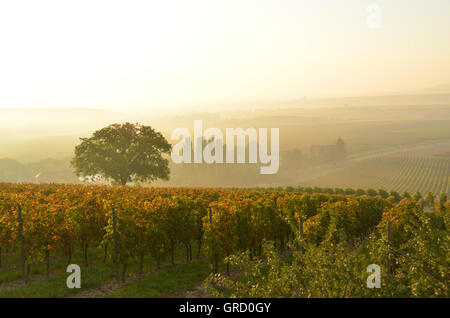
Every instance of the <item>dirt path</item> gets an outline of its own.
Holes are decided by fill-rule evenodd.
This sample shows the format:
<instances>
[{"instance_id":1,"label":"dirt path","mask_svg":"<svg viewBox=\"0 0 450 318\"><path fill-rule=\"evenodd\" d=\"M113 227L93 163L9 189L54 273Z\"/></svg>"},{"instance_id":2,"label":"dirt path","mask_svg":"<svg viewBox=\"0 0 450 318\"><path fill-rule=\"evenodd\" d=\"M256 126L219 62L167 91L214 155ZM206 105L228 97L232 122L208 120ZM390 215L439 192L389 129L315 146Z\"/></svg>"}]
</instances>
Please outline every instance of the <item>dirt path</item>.
<instances>
[{"instance_id":1,"label":"dirt path","mask_svg":"<svg viewBox=\"0 0 450 318\"><path fill-rule=\"evenodd\" d=\"M208 294L204 287L204 282L202 281L189 288L189 289L170 294L165 294L161 297L164 298L209 298L213 297L212 295Z\"/></svg>"},{"instance_id":2,"label":"dirt path","mask_svg":"<svg viewBox=\"0 0 450 318\"><path fill-rule=\"evenodd\" d=\"M81 292L68 296L68 298L102 298L111 293L136 281L167 269L173 266L188 264L184 261L182 262L175 262L175 265L169 264L171 265L164 265L157 269L156 268L142 274L135 273L131 274L126 277L126 283L119 283L112 281L106 283L96 288L81 291Z\"/></svg>"},{"instance_id":3,"label":"dirt path","mask_svg":"<svg viewBox=\"0 0 450 318\"><path fill-rule=\"evenodd\" d=\"M59 268L50 271L48 276L44 273L35 274L31 274L27 283L28 284L30 284L44 281L48 279L63 274L61 273L66 273L65 268ZM4 282L0 282L0 289L15 288L21 287L24 286L22 279L23 278L19 278L10 281ZM97 264L99 264L103 262L101 261L90 262L90 266L94 266ZM87 268L85 267L87 266L83 265L81 267L82 269ZM20 266L16 265L13 269L16 269Z\"/></svg>"}]
</instances>

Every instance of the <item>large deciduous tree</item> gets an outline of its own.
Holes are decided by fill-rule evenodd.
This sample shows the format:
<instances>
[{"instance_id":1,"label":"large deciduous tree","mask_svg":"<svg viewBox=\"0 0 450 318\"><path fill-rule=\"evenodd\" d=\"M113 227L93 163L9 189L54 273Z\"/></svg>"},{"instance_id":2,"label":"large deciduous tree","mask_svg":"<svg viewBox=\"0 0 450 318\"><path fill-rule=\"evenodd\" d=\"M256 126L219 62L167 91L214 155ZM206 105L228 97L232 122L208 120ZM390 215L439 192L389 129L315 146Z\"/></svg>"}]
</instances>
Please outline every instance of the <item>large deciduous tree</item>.
<instances>
[{"instance_id":1,"label":"large deciduous tree","mask_svg":"<svg viewBox=\"0 0 450 318\"><path fill-rule=\"evenodd\" d=\"M75 155L71 163L74 168L77 175L83 177L101 176L114 182L123 185L129 182L149 182L159 179L168 180L170 171L168 165L168 160L162 155L170 152L171 146L161 133L157 132L151 127L138 124L125 123L123 124L113 124L95 132L91 138L80 138L81 142L75 149Z\"/></svg>"}]
</instances>

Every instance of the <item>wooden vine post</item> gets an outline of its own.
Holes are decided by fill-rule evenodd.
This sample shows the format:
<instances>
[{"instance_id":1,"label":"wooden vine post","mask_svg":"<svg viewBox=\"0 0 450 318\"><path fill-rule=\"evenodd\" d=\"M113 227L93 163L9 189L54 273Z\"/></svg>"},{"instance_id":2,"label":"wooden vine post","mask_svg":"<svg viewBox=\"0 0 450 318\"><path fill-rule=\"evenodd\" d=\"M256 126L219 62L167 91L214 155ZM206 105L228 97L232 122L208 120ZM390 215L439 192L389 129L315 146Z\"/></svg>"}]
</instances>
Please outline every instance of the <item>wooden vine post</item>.
<instances>
[{"instance_id":1,"label":"wooden vine post","mask_svg":"<svg viewBox=\"0 0 450 318\"><path fill-rule=\"evenodd\" d=\"M112 210L113 226L113 230L114 250L114 258L115 266L116 282L119 283L120 283L119 269L118 256L118 248L117 237L116 218L115 209L113 206Z\"/></svg>"},{"instance_id":2,"label":"wooden vine post","mask_svg":"<svg viewBox=\"0 0 450 318\"><path fill-rule=\"evenodd\" d=\"M392 231L392 222L390 219L388 222L387 236L388 246L388 273L391 274L391 269L392 271L391 264L391 249Z\"/></svg>"},{"instance_id":3,"label":"wooden vine post","mask_svg":"<svg viewBox=\"0 0 450 318\"><path fill-rule=\"evenodd\" d=\"M302 253L304 251L303 244L303 220L300 216L299 227L299 248Z\"/></svg>"},{"instance_id":4,"label":"wooden vine post","mask_svg":"<svg viewBox=\"0 0 450 318\"><path fill-rule=\"evenodd\" d=\"M209 224L212 225L212 209L213 208L209 207ZM214 273L214 269L215 270L213 262L211 262L211 273Z\"/></svg>"},{"instance_id":5,"label":"wooden vine post","mask_svg":"<svg viewBox=\"0 0 450 318\"><path fill-rule=\"evenodd\" d=\"M21 207L22 206L18 205L18 216L19 234L20 244L21 264L21 270L22 280L24 284L28 281L27 280L25 274L25 257L24 246L23 227L22 212Z\"/></svg>"}]
</instances>

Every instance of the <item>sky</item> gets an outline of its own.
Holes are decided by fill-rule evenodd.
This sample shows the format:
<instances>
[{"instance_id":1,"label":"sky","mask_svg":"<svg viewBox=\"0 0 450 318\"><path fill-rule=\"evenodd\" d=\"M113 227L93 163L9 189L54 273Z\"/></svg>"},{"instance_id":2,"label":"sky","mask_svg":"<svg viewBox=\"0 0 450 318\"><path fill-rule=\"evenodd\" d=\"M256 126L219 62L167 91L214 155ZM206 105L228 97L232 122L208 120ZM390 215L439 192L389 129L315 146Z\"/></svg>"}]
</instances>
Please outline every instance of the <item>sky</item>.
<instances>
[{"instance_id":1,"label":"sky","mask_svg":"<svg viewBox=\"0 0 450 318\"><path fill-rule=\"evenodd\" d=\"M162 108L184 109L206 104L285 100L321 97L376 94L418 89L450 82L450 0L378 0L374 1L352 0L237 0L83 1L15 1L0 1L0 107L71 107L96 108L120 111L150 111ZM370 4L376 4L380 10L379 28L373 28L368 24Z\"/></svg>"}]
</instances>

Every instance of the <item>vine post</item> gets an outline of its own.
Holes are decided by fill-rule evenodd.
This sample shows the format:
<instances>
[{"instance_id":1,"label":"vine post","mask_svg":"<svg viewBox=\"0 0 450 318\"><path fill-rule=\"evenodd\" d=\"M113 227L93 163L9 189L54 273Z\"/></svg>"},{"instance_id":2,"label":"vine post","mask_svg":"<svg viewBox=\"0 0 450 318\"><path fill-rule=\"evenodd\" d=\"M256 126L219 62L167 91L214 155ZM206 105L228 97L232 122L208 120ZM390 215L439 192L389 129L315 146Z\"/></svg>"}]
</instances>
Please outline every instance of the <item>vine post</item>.
<instances>
[{"instance_id":1,"label":"vine post","mask_svg":"<svg viewBox=\"0 0 450 318\"><path fill-rule=\"evenodd\" d=\"M302 217L300 217L299 226L299 248L302 253L304 249L303 246L303 221Z\"/></svg>"},{"instance_id":2,"label":"vine post","mask_svg":"<svg viewBox=\"0 0 450 318\"><path fill-rule=\"evenodd\" d=\"M114 248L114 256L115 268L116 282L119 283L120 283L119 269L119 265L117 257L118 253L117 233L116 222L116 218L115 209L116 208L112 207L113 228L113 232Z\"/></svg>"},{"instance_id":3,"label":"vine post","mask_svg":"<svg viewBox=\"0 0 450 318\"><path fill-rule=\"evenodd\" d=\"M21 262L21 268L22 280L24 284L26 283L25 268L25 259L24 244L23 229L22 210L20 205L18 205L18 213L19 233L20 244Z\"/></svg>"},{"instance_id":4,"label":"vine post","mask_svg":"<svg viewBox=\"0 0 450 318\"><path fill-rule=\"evenodd\" d=\"M213 208L209 207L209 222L211 226L212 223L212 209ZM211 263L211 273L215 272L214 271L214 267L212 261Z\"/></svg>"},{"instance_id":5,"label":"vine post","mask_svg":"<svg viewBox=\"0 0 450 318\"><path fill-rule=\"evenodd\" d=\"M391 249L392 231L392 222L390 219L388 222L387 234L388 248L388 273L391 273Z\"/></svg>"}]
</instances>

